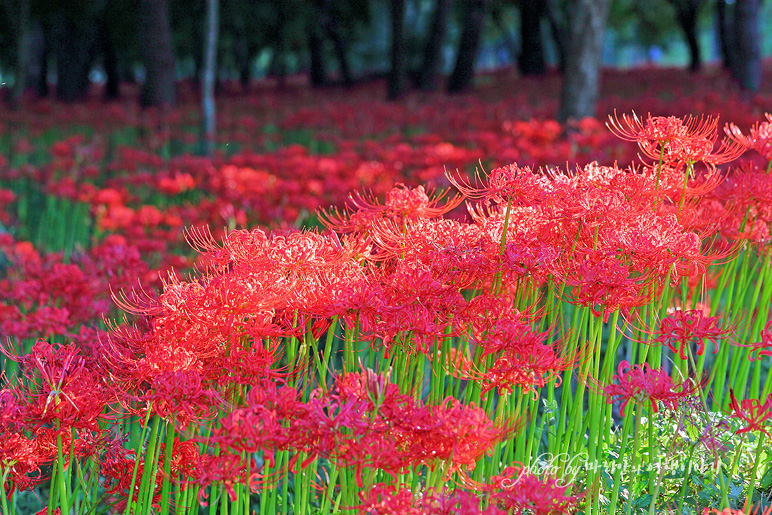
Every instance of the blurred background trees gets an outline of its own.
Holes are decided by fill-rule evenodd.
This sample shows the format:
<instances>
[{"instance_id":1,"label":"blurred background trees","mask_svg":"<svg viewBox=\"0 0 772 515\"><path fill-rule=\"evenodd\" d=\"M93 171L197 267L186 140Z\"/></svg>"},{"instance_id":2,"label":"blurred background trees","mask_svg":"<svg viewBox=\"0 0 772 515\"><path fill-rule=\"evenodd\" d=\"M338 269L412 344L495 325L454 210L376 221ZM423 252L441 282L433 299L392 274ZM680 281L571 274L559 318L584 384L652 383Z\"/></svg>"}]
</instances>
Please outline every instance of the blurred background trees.
<instances>
[{"instance_id":1,"label":"blurred background trees","mask_svg":"<svg viewBox=\"0 0 772 515\"><path fill-rule=\"evenodd\" d=\"M600 66L626 67L654 63L698 70L707 62L720 63L734 76L739 86L751 92L760 88L762 56L772 54L772 41L763 38L764 28L772 26L772 2L757 0L213 0L4 0L0 15L0 80L7 103L16 106L23 94L44 98L52 93L62 102L86 99L91 84L100 83L106 99L119 98L122 84L133 83L141 86L140 102L147 106L173 105L176 100L175 84L187 79L197 86L207 76L214 82L232 81L247 90L255 79L274 78L280 86L299 76L307 77L313 87L354 86L358 81L387 77L389 98L398 99L411 88L464 92L473 87L476 71L512 65L522 77L562 72L566 78L560 115L562 119L583 117L593 112ZM207 13L218 12L216 23L207 22ZM216 41L210 40L214 26Z\"/></svg>"}]
</instances>

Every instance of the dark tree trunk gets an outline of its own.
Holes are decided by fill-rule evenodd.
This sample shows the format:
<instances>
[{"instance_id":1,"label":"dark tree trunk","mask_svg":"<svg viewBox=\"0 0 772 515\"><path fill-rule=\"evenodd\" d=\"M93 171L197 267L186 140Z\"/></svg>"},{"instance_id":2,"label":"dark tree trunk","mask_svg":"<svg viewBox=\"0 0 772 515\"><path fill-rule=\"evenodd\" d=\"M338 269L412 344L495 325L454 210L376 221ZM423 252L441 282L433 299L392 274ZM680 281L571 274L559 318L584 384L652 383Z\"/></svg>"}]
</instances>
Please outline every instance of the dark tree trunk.
<instances>
[{"instance_id":1,"label":"dark tree trunk","mask_svg":"<svg viewBox=\"0 0 772 515\"><path fill-rule=\"evenodd\" d=\"M690 63L689 67L690 71L695 72L699 70L702 63L700 50L697 33L697 22L699 11L703 4L703 0L669 0L676 12L676 19L684 34L690 54Z\"/></svg>"},{"instance_id":2,"label":"dark tree trunk","mask_svg":"<svg viewBox=\"0 0 772 515\"><path fill-rule=\"evenodd\" d=\"M716 20L722 64L725 69L732 69L732 49L733 45L731 41L731 31L729 30L729 26L726 8L727 6L725 0L717 0L716 7Z\"/></svg>"},{"instance_id":3,"label":"dark tree trunk","mask_svg":"<svg viewBox=\"0 0 772 515\"><path fill-rule=\"evenodd\" d=\"M327 26L327 31L333 46L340 68L341 79L346 87L351 87L353 84L353 78L351 72L347 54L345 39L341 33L340 29L337 22L332 15Z\"/></svg>"},{"instance_id":4,"label":"dark tree trunk","mask_svg":"<svg viewBox=\"0 0 772 515\"><path fill-rule=\"evenodd\" d=\"M269 69L271 75L277 78L279 86L282 87L286 84L286 80L288 72L287 67L287 54L286 50L287 40L287 36L285 32L285 28L287 23L287 7L281 2L276 3L277 13L277 21L274 51Z\"/></svg>"},{"instance_id":5,"label":"dark tree trunk","mask_svg":"<svg viewBox=\"0 0 772 515\"><path fill-rule=\"evenodd\" d=\"M404 93L406 82L406 63L404 30L405 0L391 0L391 27L392 31L391 38L391 68L388 80L388 100L394 100L399 99Z\"/></svg>"},{"instance_id":6,"label":"dark tree trunk","mask_svg":"<svg viewBox=\"0 0 772 515\"><path fill-rule=\"evenodd\" d=\"M251 79L249 58L250 56L249 47L247 39L241 0L235 0L231 2L230 9L234 31L234 55L239 76L239 81L243 89L247 91Z\"/></svg>"},{"instance_id":7,"label":"dark tree trunk","mask_svg":"<svg viewBox=\"0 0 772 515\"><path fill-rule=\"evenodd\" d=\"M169 106L175 104L175 60L169 20L167 0L138 0L138 8L140 46L146 73L145 81L140 100L142 106Z\"/></svg>"},{"instance_id":8,"label":"dark tree trunk","mask_svg":"<svg viewBox=\"0 0 772 515\"><path fill-rule=\"evenodd\" d=\"M106 82L104 95L106 100L114 100L120 98L120 76L116 46L111 33L108 20L104 20L101 34L101 38L104 70L106 75Z\"/></svg>"},{"instance_id":9,"label":"dark tree trunk","mask_svg":"<svg viewBox=\"0 0 772 515\"><path fill-rule=\"evenodd\" d=\"M570 40L566 71L562 91L558 117L561 123L573 118L577 120L594 115L598 96L601 62L602 64L603 39L611 0L576 0L571 17Z\"/></svg>"},{"instance_id":10,"label":"dark tree trunk","mask_svg":"<svg viewBox=\"0 0 772 515\"><path fill-rule=\"evenodd\" d=\"M486 0L465 0L464 22L455 65L452 73L448 80L447 89L448 93L457 93L465 91L470 88L474 74L474 65L479 48L485 12Z\"/></svg>"},{"instance_id":11,"label":"dark tree trunk","mask_svg":"<svg viewBox=\"0 0 772 515\"><path fill-rule=\"evenodd\" d=\"M309 28L310 73L310 82L313 87L323 87L326 83L326 70L324 56L324 39L321 34L321 30L316 22L312 21Z\"/></svg>"},{"instance_id":12,"label":"dark tree trunk","mask_svg":"<svg viewBox=\"0 0 772 515\"><path fill-rule=\"evenodd\" d=\"M736 0L734 8L734 24L733 39L735 43L734 59L735 63L735 76L743 89L752 92L757 92L760 86L762 73L760 40L761 36L759 24L761 0Z\"/></svg>"},{"instance_id":13,"label":"dark tree trunk","mask_svg":"<svg viewBox=\"0 0 772 515\"><path fill-rule=\"evenodd\" d=\"M30 4L30 0L17 0L12 2L7 0L6 4L7 12L9 19L14 20L14 26L16 31L15 78L14 86L10 96L8 98L9 105L14 109L18 108L22 96L27 86L28 79L31 47Z\"/></svg>"},{"instance_id":14,"label":"dark tree trunk","mask_svg":"<svg viewBox=\"0 0 772 515\"><path fill-rule=\"evenodd\" d=\"M546 15L548 19L551 31L558 55L558 66L560 73L564 73L566 69L567 51L568 44L567 39L568 28L563 18L559 13L559 6L557 6L555 0L546 0Z\"/></svg>"},{"instance_id":15,"label":"dark tree trunk","mask_svg":"<svg viewBox=\"0 0 772 515\"><path fill-rule=\"evenodd\" d=\"M679 14L678 18L679 24L684 32L690 55L690 63L689 67L690 71L695 72L699 70L702 64L700 47L699 46L697 35L697 11L685 13L684 15Z\"/></svg>"},{"instance_id":16,"label":"dark tree trunk","mask_svg":"<svg viewBox=\"0 0 772 515\"><path fill-rule=\"evenodd\" d=\"M204 148L207 156L211 156L214 151L216 128L215 86L217 73L217 53L219 26L219 0L206 0L205 34L206 38L203 51L204 71L202 85L202 103Z\"/></svg>"},{"instance_id":17,"label":"dark tree trunk","mask_svg":"<svg viewBox=\"0 0 772 515\"><path fill-rule=\"evenodd\" d=\"M77 19L61 11L54 15L52 20L54 47L57 69L57 82L56 93L57 99L67 102L81 101L87 97L89 86L89 74L98 42L98 21L92 16L85 13Z\"/></svg>"},{"instance_id":18,"label":"dark tree trunk","mask_svg":"<svg viewBox=\"0 0 772 515\"><path fill-rule=\"evenodd\" d=\"M437 83L437 76L440 70L441 62L441 53L447 30L451 4L450 0L436 0L432 21L428 34L423 59L423 65L418 75L418 87L424 90L432 90L436 89Z\"/></svg>"},{"instance_id":19,"label":"dark tree trunk","mask_svg":"<svg viewBox=\"0 0 772 515\"><path fill-rule=\"evenodd\" d=\"M47 82L49 52L44 29L40 22L36 22L32 24L30 34L30 55L29 68L27 80L29 87L31 87L37 97L42 98L48 96L48 80Z\"/></svg>"},{"instance_id":20,"label":"dark tree trunk","mask_svg":"<svg viewBox=\"0 0 772 515\"><path fill-rule=\"evenodd\" d=\"M542 19L546 13L546 0L522 0L519 2L521 17L521 52L518 59L518 66L522 75L541 75L545 73L546 69L543 45Z\"/></svg>"}]
</instances>

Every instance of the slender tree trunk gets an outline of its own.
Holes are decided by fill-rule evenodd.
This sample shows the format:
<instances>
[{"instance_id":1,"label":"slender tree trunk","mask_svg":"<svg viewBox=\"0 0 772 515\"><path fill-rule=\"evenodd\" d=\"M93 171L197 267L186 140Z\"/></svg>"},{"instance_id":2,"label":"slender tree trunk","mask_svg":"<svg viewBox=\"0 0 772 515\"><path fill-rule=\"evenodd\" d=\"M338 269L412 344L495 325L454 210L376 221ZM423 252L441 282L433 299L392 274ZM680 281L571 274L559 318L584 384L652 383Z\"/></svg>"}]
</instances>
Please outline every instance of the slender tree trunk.
<instances>
[{"instance_id":1,"label":"slender tree trunk","mask_svg":"<svg viewBox=\"0 0 772 515\"><path fill-rule=\"evenodd\" d=\"M282 2L276 3L277 13L276 37L273 57L269 68L272 76L277 77L279 86L282 87L286 84L286 80L288 72L287 67L287 54L286 50L287 40L287 36L285 32L287 21L287 6Z\"/></svg>"},{"instance_id":2,"label":"slender tree trunk","mask_svg":"<svg viewBox=\"0 0 772 515\"><path fill-rule=\"evenodd\" d=\"M695 72L699 70L702 64L701 53L698 41L697 32L697 11L691 9L684 12L679 12L677 18L680 26L683 31L690 54L690 63L689 68L691 72Z\"/></svg>"},{"instance_id":3,"label":"slender tree trunk","mask_svg":"<svg viewBox=\"0 0 772 515\"><path fill-rule=\"evenodd\" d=\"M48 83L47 78L49 53L46 38L46 34L40 21L36 21L31 25L30 36L30 57L27 82L38 98L44 98L48 96Z\"/></svg>"},{"instance_id":4,"label":"slender tree trunk","mask_svg":"<svg viewBox=\"0 0 772 515\"><path fill-rule=\"evenodd\" d=\"M735 76L743 89L752 92L758 92L761 82L762 69L761 62L761 36L759 24L761 0L736 0L734 8L734 29L733 39L735 43Z\"/></svg>"},{"instance_id":5,"label":"slender tree trunk","mask_svg":"<svg viewBox=\"0 0 772 515\"><path fill-rule=\"evenodd\" d=\"M326 85L326 70L324 56L324 48L323 50L324 40L321 31L316 22L312 21L309 28L309 39L310 65L310 79L312 87L318 88Z\"/></svg>"},{"instance_id":6,"label":"slender tree trunk","mask_svg":"<svg viewBox=\"0 0 772 515\"><path fill-rule=\"evenodd\" d=\"M474 65L479 48L483 23L485 14L486 0L466 0L464 22L455 65L453 72L448 80L447 89L448 93L457 93L465 91L470 88L474 74Z\"/></svg>"},{"instance_id":7,"label":"slender tree trunk","mask_svg":"<svg viewBox=\"0 0 772 515\"><path fill-rule=\"evenodd\" d=\"M436 0L432 21L428 34L423 59L423 65L418 76L418 87L424 90L432 90L436 89L437 83L437 76L439 72L441 64L441 54L446 35L451 4L450 0Z\"/></svg>"},{"instance_id":8,"label":"slender tree trunk","mask_svg":"<svg viewBox=\"0 0 772 515\"><path fill-rule=\"evenodd\" d=\"M249 52L249 47L247 39L241 0L232 0L230 8L234 30L234 55L238 69L239 79L242 89L247 90L251 79L250 73Z\"/></svg>"},{"instance_id":9,"label":"slender tree trunk","mask_svg":"<svg viewBox=\"0 0 772 515\"><path fill-rule=\"evenodd\" d=\"M544 17L546 9L546 0L521 0L519 3L522 23L521 24L521 52L518 59L518 66L522 75L541 75L545 73L546 69L543 45L542 18Z\"/></svg>"},{"instance_id":10,"label":"slender tree trunk","mask_svg":"<svg viewBox=\"0 0 772 515\"><path fill-rule=\"evenodd\" d=\"M8 8L11 20L15 20L16 38L15 79L13 90L8 100L11 107L14 109L18 108L22 96L27 86L27 81L29 69L31 46L30 9L30 0L16 0L14 8ZM6 4L7 8L12 2L7 2Z\"/></svg>"},{"instance_id":11,"label":"slender tree trunk","mask_svg":"<svg viewBox=\"0 0 772 515\"><path fill-rule=\"evenodd\" d=\"M727 6L725 0L717 0L716 5L716 20L722 64L725 69L732 69L732 51L731 32L729 28L727 13Z\"/></svg>"},{"instance_id":12,"label":"slender tree trunk","mask_svg":"<svg viewBox=\"0 0 772 515\"><path fill-rule=\"evenodd\" d=\"M104 68L106 76L106 82L104 95L106 100L114 100L120 98L120 75L118 63L118 58L116 46L111 33L111 29L109 25L109 20L104 19L101 34L101 38Z\"/></svg>"},{"instance_id":13,"label":"slender tree trunk","mask_svg":"<svg viewBox=\"0 0 772 515\"><path fill-rule=\"evenodd\" d=\"M398 100L404 93L406 81L406 68L405 47L404 30L405 0L391 0L391 26L392 30L391 39L391 69L388 80L388 100Z\"/></svg>"},{"instance_id":14,"label":"slender tree trunk","mask_svg":"<svg viewBox=\"0 0 772 515\"><path fill-rule=\"evenodd\" d=\"M557 51L558 55L558 67L560 72L564 73L566 69L567 53L568 44L566 35L567 31L566 25L559 13L559 7L554 0L547 0L546 5L546 13L550 28Z\"/></svg>"},{"instance_id":15,"label":"slender tree trunk","mask_svg":"<svg viewBox=\"0 0 772 515\"><path fill-rule=\"evenodd\" d=\"M175 104L175 85L174 81L175 63L168 12L167 0L138 0L138 10L140 47L146 72L146 76L140 100L143 106L170 106Z\"/></svg>"},{"instance_id":16,"label":"slender tree trunk","mask_svg":"<svg viewBox=\"0 0 772 515\"><path fill-rule=\"evenodd\" d=\"M568 57L558 117L562 123L570 119L579 119L594 115L598 96L600 72L602 62L603 40L611 0L576 0L571 18L570 41Z\"/></svg>"},{"instance_id":17,"label":"slender tree trunk","mask_svg":"<svg viewBox=\"0 0 772 515\"><path fill-rule=\"evenodd\" d=\"M54 50L57 64L57 80L56 95L59 100L66 102L83 101L87 96L90 83L89 75L96 47L98 43L98 21L89 13L84 13L77 21L66 12L60 11L53 16L53 37L55 44Z\"/></svg>"},{"instance_id":18,"label":"slender tree trunk","mask_svg":"<svg viewBox=\"0 0 772 515\"><path fill-rule=\"evenodd\" d=\"M206 0L205 32L206 36L203 59L204 67L202 86L202 97L203 129L204 148L207 155L212 156L214 149L216 130L216 118L215 89L217 66L216 62L219 26L219 0Z\"/></svg>"},{"instance_id":19,"label":"slender tree trunk","mask_svg":"<svg viewBox=\"0 0 772 515\"><path fill-rule=\"evenodd\" d=\"M328 27L328 34L333 44L333 47L340 67L341 79L346 87L351 87L354 83L349 64L345 40L335 19L331 16Z\"/></svg>"}]
</instances>

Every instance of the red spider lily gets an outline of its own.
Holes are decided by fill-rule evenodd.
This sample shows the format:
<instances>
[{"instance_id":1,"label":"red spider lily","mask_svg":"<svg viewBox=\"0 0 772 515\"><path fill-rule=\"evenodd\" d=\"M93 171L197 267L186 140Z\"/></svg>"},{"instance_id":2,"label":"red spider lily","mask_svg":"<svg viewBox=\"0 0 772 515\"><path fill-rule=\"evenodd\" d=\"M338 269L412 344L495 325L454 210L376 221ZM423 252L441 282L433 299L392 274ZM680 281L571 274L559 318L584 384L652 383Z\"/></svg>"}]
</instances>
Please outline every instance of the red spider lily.
<instances>
[{"instance_id":1,"label":"red spider lily","mask_svg":"<svg viewBox=\"0 0 772 515\"><path fill-rule=\"evenodd\" d=\"M345 233L356 231L365 232L373 221L385 219L401 223L407 220L430 219L439 217L455 209L462 201L464 197L457 195L444 199L449 194L449 190L440 193L426 192L422 185L417 188L409 188L402 184L397 184L391 191L387 193L385 203L381 204L373 195L368 196L361 194L350 197L351 207L347 206L345 210L341 212L334 208L320 212L320 219L329 229Z\"/></svg>"},{"instance_id":2,"label":"red spider lily","mask_svg":"<svg viewBox=\"0 0 772 515\"><path fill-rule=\"evenodd\" d=\"M763 432L769 436L769 434L764 424L769 419L772 417L772 395L768 396L766 400L762 403L760 399L748 399L742 400L739 404L732 390L730 390L730 403L731 415L747 424L747 426L735 431L739 434L756 430Z\"/></svg>"},{"instance_id":3,"label":"red spider lily","mask_svg":"<svg viewBox=\"0 0 772 515\"><path fill-rule=\"evenodd\" d=\"M14 385L15 395L19 402L22 420L35 425L55 425L60 432L68 433L70 428L98 429L98 422L106 419L107 415L103 414L104 408L115 401L114 391L107 387L92 363L88 363L74 345L52 345L40 339L33 347L31 353L20 358L13 355L5 347L0 349L9 358L19 362L25 371L22 379Z\"/></svg>"},{"instance_id":4,"label":"red spider lily","mask_svg":"<svg viewBox=\"0 0 772 515\"><path fill-rule=\"evenodd\" d=\"M507 204L511 202L511 206L530 206L539 204L548 197L549 181L546 176L533 172L530 167L520 167L514 163L506 166L493 169L490 174L483 178L478 174L474 177L475 185L470 184L462 178L458 178L446 172L446 178L467 198L489 200L499 204Z\"/></svg>"},{"instance_id":5,"label":"red spider lily","mask_svg":"<svg viewBox=\"0 0 772 515\"><path fill-rule=\"evenodd\" d=\"M501 475L491 477L492 483L491 488L497 489L490 496L490 504L496 504L504 509L509 513L531 513L535 515L552 515L572 513L584 495L569 495L568 490L574 486L561 480L547 477L540 478L524 471L518 466L506 468Z\"/></svg>"},{"instance_id":6,"label":"red spider lily","mask_svg":"<svg viewBox=\"0 0 772 515\"><path fill-rule=\"evenodd\" d=\"M609 116L607 126L618 138L637 142L642 152L651 159L659 160L661 155L666 163L692 163L701 161L712 167L724 163L732 161L744 153L748 146L736 140L723 141L718 149L714 149L717 138L718 118L706 117L696 118L689 116L683 118L673 117L653 117L649 114L644 121L634 113L630 116L623 114L621 120L615 113L614 117Z\"/></svg>"},{"instance_id":7,"label":"red spider lily","mask_svg":"<svg viewBox=\"0 0 772 515\"><path fill-rule=\"evenodd\" d=\"M30 438L21 433L4 431L3 437L0 441L0 471L9 472L8 477L0 476L0 480L5 481L4 490L9 500L15 490L23 491L31 489L45 480L42 475L40 467L52 463L55 453L55 446L53 453L45 451L36 437Z\"/></svg>"},{"instance_id":8,"label":"red spider lily","mask_svg":"<svg viewBox=\"0 0 772 515\"><path fill-rule=\"evenodd\" d=\"M484 509L480 509L480 499L475 493L459 490L434 492L434 490L427 490L420 494L414 494L406 484L388 485L379 483L359 494L360 504L345 509L352 510L361 515L503 515L507 513L496 506L491 505Z\"/></svg>"},{"instance_id":9,"label":"red spider lily","mask_svg":"<svg viewBox=\"0 0 772 515\"><path fill-rule=\"evenodd\" d=\"M675 410L680 399L694 395L702 385L689 379L676 384L663 368L653 370L647 363L632 366L626 361L622 361L618 367L618 373L613 378L620 383L602 386L602 391L607 396L607 403L611 403L617 400L622 400L620 412L624 416L624 409L630 401L638 403L643 402L649 402L654 413L658 412L657 402L661 401L669 410Z\"/></svg>"},{"instance_id":10,"label":"red spider lily","mask_svg":"<svg viewBox=\"0 0 772 515\"><path fill-rule=\"evenodd\" d=\"M703 355L705 348L705 342L710 340L714 345L714 353L718 352L718 340L732 333L732 328L720 329L719 324L719 317L706 316L703 311L698 309L685 311L678 309L661 321L656 342L668 346L672 352L677 352L681 359L687 359L687 346L691 343L697 343L696 355Z\"/></svg>"},{"instance_id":11,"label":"red spider lily","mask_svg":"<svg viewBox=\"0 0 772 515\"><path fill-rule=\"evenodd\" d=\"M735 343L734 345L740 347L746 347L752 349L747 358L752 361L766 355L772 355L772 321L770 319L760 333L761 341L756 343L744 344Z\"/></svg>"},{"instance_id":12,"label":"red spider lily","mask_svg":"<svg viewBox=\"0 0 772 515\"><path fill-rule=\"evenodd\" d=\"M768 121L762 122L758 122L750 128L748 136L745 136L739 128L733 123L727 124L724 129L728 136L739 143L760 153L766 160L772 160L772 114L766 112L765 116Z\"/></svg>"}]
</instances>

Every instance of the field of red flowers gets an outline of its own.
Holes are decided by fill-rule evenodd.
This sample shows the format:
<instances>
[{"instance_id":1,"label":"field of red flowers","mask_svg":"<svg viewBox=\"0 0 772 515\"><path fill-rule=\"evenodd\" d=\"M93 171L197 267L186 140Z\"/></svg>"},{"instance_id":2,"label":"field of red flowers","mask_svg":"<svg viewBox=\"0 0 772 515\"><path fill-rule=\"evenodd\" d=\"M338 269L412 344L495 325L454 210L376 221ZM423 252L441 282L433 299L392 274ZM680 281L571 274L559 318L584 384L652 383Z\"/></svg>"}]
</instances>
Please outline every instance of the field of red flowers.
<instances>
[{"instance_id":1,"label":"field of red flowers","mask_svg":"<svg viewBox=\"0 0 772 515\"><path fill-rule=\"evenodd\" d=\"M376 514L745 513L766 510L772 488L772 458L768 439L772 412L772 255L772 93L743 98L719 70L691 77L669 69L607 73L600 117L562 126L548 117L556 108L558 78L514 81L504 73L487 76L474 95L454 97L415 94L400 104L381 102L380 85L315 92L298 83L280 91L265 84L246 94L225 90L219 104L217 155L200 156L195 99L170 112L140 111L133 103L68 105L40 102L0 115L0 496L1 514Z\"/></svg>"}]
</instances>

